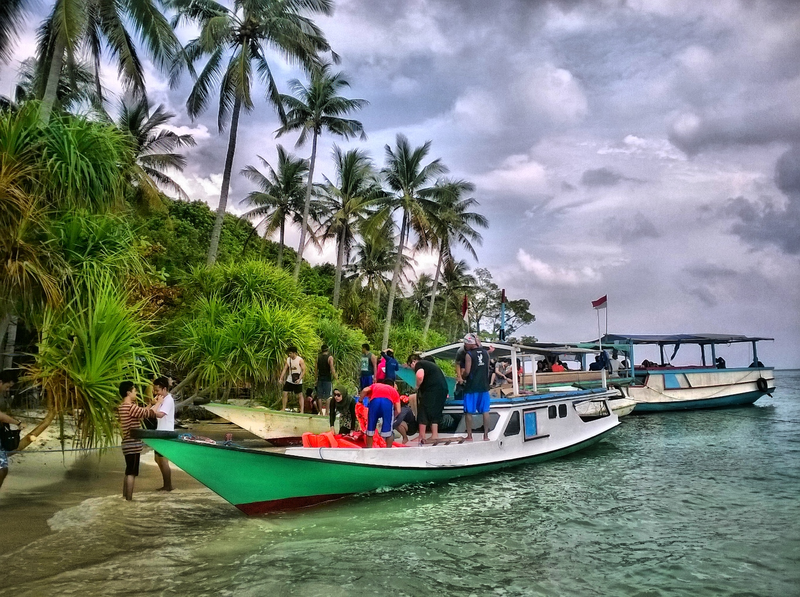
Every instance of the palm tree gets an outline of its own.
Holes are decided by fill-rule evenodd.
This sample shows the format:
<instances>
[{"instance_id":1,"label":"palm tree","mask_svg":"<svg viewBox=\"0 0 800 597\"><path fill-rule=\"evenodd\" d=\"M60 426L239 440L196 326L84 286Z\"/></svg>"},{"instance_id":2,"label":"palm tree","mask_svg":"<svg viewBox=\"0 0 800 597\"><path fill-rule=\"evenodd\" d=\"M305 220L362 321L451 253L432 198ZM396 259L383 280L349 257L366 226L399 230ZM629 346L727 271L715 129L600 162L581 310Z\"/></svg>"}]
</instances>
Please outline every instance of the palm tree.
<instances>
[{"instance_id":1,"label":"palm tree","mask_svg":"<svg viewBox=\"0 0 800 597\"><path fill-rule=\"evenodd\" d=\"M437 266L432 285L431 298L423 331L423 339L426 338L432 318L442 263L446 256L452 257L453 244L461 244L477 260L477 255L472 243L481 244L482 238L474 227L486 228L489 224L485 217L468 209L479 204L474 198L463 198L463 194L474 191L474 185L462 180L458 181L444 180L437 183L435 196L438 203L438 208L432 219L432 235L439 254Z\"/></svg>"},{"instance_id":2,"label":"palm tree","mask_svg":"<svg viewBox=\"0 0 800 597\"><path fill-rule=\"evenodd\" d=\"M349 87L349 83L344 77L342 73L330 74L330 64L325 63L311 70L310 84L307 88L299 81L295 79L289 82L293 95L281 95L281 100L286 109L286 122L277 132L277 137L289 131L300 130L300 134L296 144L298 147L304 144L310 132L312 139L312 146L309 171L298 252L294 272L294 279L298 279L305 243L305 235L311 199L318 138L324 130L347 139L359 135L362 140L366 139L362 124L357 121L341 117L368 104L367 100L342 98L338 93L343 87Z\"/></svg>"},{"instance_id":3,"label":"palm tree","mask_svg":"<svg viewBox=\"0 0 800 597\"><path fill-rule=\"evenodd\" d=\"M379 308L381 295L389 290L392 280L389 276L393 269L396 262L396 254L390 239L393 233L391 220L387 220L385 226L375 233L362 234L362 243L356 248L354 261L345 267L351 274L350 279L355 288L362 289L373 295L376 308ZM403 272L410 264L410 260L407 256L403 256ZM403 279L407 280L406 275L402 274Z\"/></svg>"},{"instance_id":4,"label":"palm tree","mask_svg":"<svg viewBox=\"0 0 800 597\"><path fill-rule=\"evenodd\" d=\"M255 166L249 165L241 171L243 175L258 186L259 190L249 193L244 200L246 204L254 207L243 215L249 217L264 216L254 229L266 224L265 236L269 236L277 230L279 234L279 242L277 266L282 268L286 220L290 218L294 223L301 223L305 188L305 177L308 171L308 161L289 154L282 146L277 145L278 162L276 171L263 157L258 156L268 174L261 173Z\"/></svg>"},{"instance_id":5,"label":"palm tree","mask_svg":"<svg viewBox=\"0 0 800 597\"><path fill-rule=\"evenodd\" d=\"M209 266L215 263L227 203L241 109L248 111L254 107L252 91L254 74L267 86L267 98L277 108L283 122L285 117L281 96L278 92L266 54L266 47L277 48L287 60L310 69L318 62L318 53L330 51L330 47L321 30L308 18L301 15L300 11L328 15L332 14L333 0L280 1L276 0L234 0L233 8L229 9L213 0L171 0L171 5L180 12L175 24L185 19L200 25L200 35L186 46L187 58L192 62L205 55L209 57L194 86L186 104L189 115L193 118L204 111L210 101L213 86L219 84L218 127L221 133L230 118L230 133L217 214L211 237L207 262Z\"/></svg>"},{"instance_id":6,"label":"palm tree","mask_svg":"<svg viewBox=\"0 0 800 597\"><path fill-rule=\"evenodd\" d=\"M371 160L365 152L355 149L344 152L334 144L333 154L337 183L333 183L325 176L326 184L321 191L321 201L326 205L329 215L322 223L327 237L336 239L337 247L336 272L333 295L333 306L338 307L340 295L343 266L349 261L351 251L355 243L356 229L370 215L370 210L383 195L378 179Z\"/></svg>"},{"instance_id":7,"label":"palm tree","mask_svg":"<svg viewBox=\"0 0 800 597\"><path fill-rule=\"evenodd\" d=\"M181 51L181 47L172 27L160 9L162 0L55 0L52 11L40 28L38 54L41 85L36 95L42 99L41 121L47 123L55 103L65 60L68 65L74 65L79 51L87 48L93 62L97 97L102 103L102 90L100 82L100 63L104 49L109 52L118 66L118 71L124 85L139 95L145 95L144 69L130 32L135 31L158 69L167 70L173 66Z\"/></svg>"},{"instance_id":8,"label":"palm tree","mask_svg":"<svg viewBox=\"0 0 800 597\"><path fill-rule=\"evenodd\" d=\"M461 313L463 298L466 292L474 288L477 282L474 276L468 273L468 266L464 260L455 260L449 253L443 262L442 273L442 282L445 294L445 313L451 312L455 330L449 334L450 338L455 338L464 324Z\"/></svg>"},{"instance_id":9,"label":"palm tree","mask_svg":"<svg viewBox=\"0 0 800 597\"><path fill-rule=\"evenodd\" d=\"M181 135L163 128L175 115L169 112L161 104L151 113L146 98L142 98L132 101L122 101L121 106L118 127L132 138L136 162L132 173L133 183L144 202L151 206L160 204L159 187L173 192L182 199L189 200L188 194L166 173L170 170L182 171L186 164L186 158L174 151L180 147L195 146L195 141L191 134Z\"/></svg>"},{"instance_id":10,"label":"palm tree","mask_svg":"<svg viewBox=\"0 0 800 597\"><path fill-rule=\"evenodd\" d=\"M447 168L437 159L423 166L423 162L430 150L431 142L427 141L424 145L412 150L407 138L399 133L396 139L396 149L386 146L386 165L382 171L389 187L394 194L387 203L387 209L394 211L399 209L402 213L401 224L397 244L397 251L389 297L381 348L387 348L395 296L402 266L405 247L411 229L415 232L418 238L418 245L425 243L430 236L430 225L429 216L436 211L437 203L431 199L438 191L431 184L436 177L447 172Z\"/></svg>"},{"instance_id":11,"label":"palm tree","mask_svg":"<svg viewBox=\"0 0 800 597\"><path fill-rule=\"evenodd\" d=\"M11 56L11 47L18 31L21 27L26 0L3 0L0 4L0 61L7 62Z\"/></svg>"}]
</instances>

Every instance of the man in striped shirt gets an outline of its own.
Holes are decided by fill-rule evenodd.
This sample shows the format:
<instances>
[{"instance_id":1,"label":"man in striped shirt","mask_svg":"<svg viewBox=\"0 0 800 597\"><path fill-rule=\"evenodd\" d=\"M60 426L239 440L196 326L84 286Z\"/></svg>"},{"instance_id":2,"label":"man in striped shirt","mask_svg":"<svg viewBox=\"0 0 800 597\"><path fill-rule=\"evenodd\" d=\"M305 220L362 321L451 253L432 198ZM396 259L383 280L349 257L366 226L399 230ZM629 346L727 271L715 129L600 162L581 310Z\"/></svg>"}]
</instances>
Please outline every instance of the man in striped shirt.
<instances>
[{"instance_id":1,"label":"man in striped shirt","mask_svg":"<svg viewBox=\"0 0 800 597\"><path fill-rule=\"evenodd\" d=\"M123 400L118 408L118 412L121 426L122 438L122 449L126 464L125 477L123 487L123 497L128 501L132 500L135 478L139 472L140 458L144 445L141 440L131 437L131 431L140 427L142 418L161 418L166 415L158 410L164 397L159 397L154 405L148 408L143 408L136 404L137 396L137 390L133 382L125 381L119 385L119 393Z\"/></svg>"}]
</instances>

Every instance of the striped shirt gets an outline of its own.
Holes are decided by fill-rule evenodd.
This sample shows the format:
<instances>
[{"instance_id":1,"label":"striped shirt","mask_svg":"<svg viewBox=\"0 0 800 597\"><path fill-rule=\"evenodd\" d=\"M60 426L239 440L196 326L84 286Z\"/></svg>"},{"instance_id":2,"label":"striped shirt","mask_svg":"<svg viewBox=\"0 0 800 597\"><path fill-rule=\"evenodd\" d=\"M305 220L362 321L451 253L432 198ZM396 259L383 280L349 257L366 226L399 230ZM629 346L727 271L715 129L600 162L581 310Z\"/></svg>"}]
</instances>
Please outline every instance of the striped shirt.
<instances>
[{"instance_id":1,"label":"striped shirt","mask_svg":"<svg viewBox=\"0 0 800 597\"><path fill-rule=\"evenodd\" d=\"M131 437L131 430L140 428L141 424L141 419L155 416L154 411L149 408L143 408L135 404L122 402L118 408L118 412L121 426L122 438L122 448L123 454L134 454L141 453L144 447L142 440Z\"/></svg>"}]
</instances>

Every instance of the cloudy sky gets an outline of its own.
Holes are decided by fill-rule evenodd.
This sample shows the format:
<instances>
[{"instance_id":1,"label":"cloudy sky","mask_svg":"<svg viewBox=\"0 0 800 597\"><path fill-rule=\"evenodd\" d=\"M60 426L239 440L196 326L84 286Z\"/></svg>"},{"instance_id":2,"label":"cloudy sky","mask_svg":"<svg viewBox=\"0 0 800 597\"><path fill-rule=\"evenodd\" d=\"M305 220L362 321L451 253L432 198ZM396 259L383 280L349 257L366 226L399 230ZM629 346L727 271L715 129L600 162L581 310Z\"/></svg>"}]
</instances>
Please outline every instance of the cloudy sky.
<instances>
[{"instance_id":1,"label":"cloudy sky","mask_svg":"<svg viewBox=\"0 0 800 597\"><path fill-rule=\"evenodd\" d=\"M608 294L609 331L617 333L729 333L775 337L758 348L761 361L781 367L800 367L800 34L800 3L795 0L566 0L543 2L528 0L338 0L334 17L317 20L342 58L341 68L353 85L347 95L371 102L359 115L369 135L368 141L340 144L364 146L381 166L386 145L403 132L415 146L432 140L432 154L449 166L451 176L474 181L481 211L491 220L478 256L511 298L528 298L538 320L525 331L544 341L577 341L596 337L597 322L589 301ZM175 124L198 139L181 182L192 197L217 205L227 136L216 133L216 105L194 123L184 115L190 80L172 90L151 68L148 83L152 102L165 103L178 117ZM264 100L242 120L234 170L257 163L257 154L273 162L277 141L293 149L295 137L273 138L278 120ZM233 177L230 210L241 212L240 200L251 188L243 177ZM22 32L14 60L33 54L34 29ZM0 70L0 94L10 93L17 61ZM329 151L333 138L322 138L320 172L331 175ZM272 57L278 82L303 76ZM749 355L730 350L729 365L744 364ZM432 257L418 254L419 271L431 271ZM108 88L120 91L113 68L105 71ZM307 254L312 261L334 260L330 246L321 255Z\"/></svg>"}]
</instances>

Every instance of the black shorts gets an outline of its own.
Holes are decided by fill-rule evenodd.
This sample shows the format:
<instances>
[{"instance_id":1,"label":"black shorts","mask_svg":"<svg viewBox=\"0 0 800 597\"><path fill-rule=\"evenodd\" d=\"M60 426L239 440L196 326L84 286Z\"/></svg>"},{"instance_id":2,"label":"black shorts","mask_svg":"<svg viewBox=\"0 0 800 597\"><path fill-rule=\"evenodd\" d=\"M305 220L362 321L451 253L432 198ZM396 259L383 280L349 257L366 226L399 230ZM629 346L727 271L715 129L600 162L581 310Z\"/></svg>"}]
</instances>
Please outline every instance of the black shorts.
<instances>
[{"instance_id":1,"label":"black shorts","mask_svg":"<svg viewBox=\"0 0 800 597\"><path fill-rule=\"evenodd\" d=\"M295 384L287 380L283 386L282 391L292 393L298 394L303 392L303 383Z\"/></svg>"},{"instance_id":2,"label":"black shorts","mask_svg":"<svg viewBox=\"0 0 800 597\"><path fill-rule=\"evenodd\" d=\"M440 424L441 422L443 411L447 397L447 390L428 392L418 400L417 422L421 425L427 425Z\"/></svg>"},{"instance_id":3,"label":"black shorts","mask_svg":"<svg viewBox=\"0 0 800 597\"><path fill-rule=\"evenodd\" d=\"M133 454L124 454L126 464L125 475L138 476L139 472L140 458L140 453Z\"/></svg>"}]
</instances>

